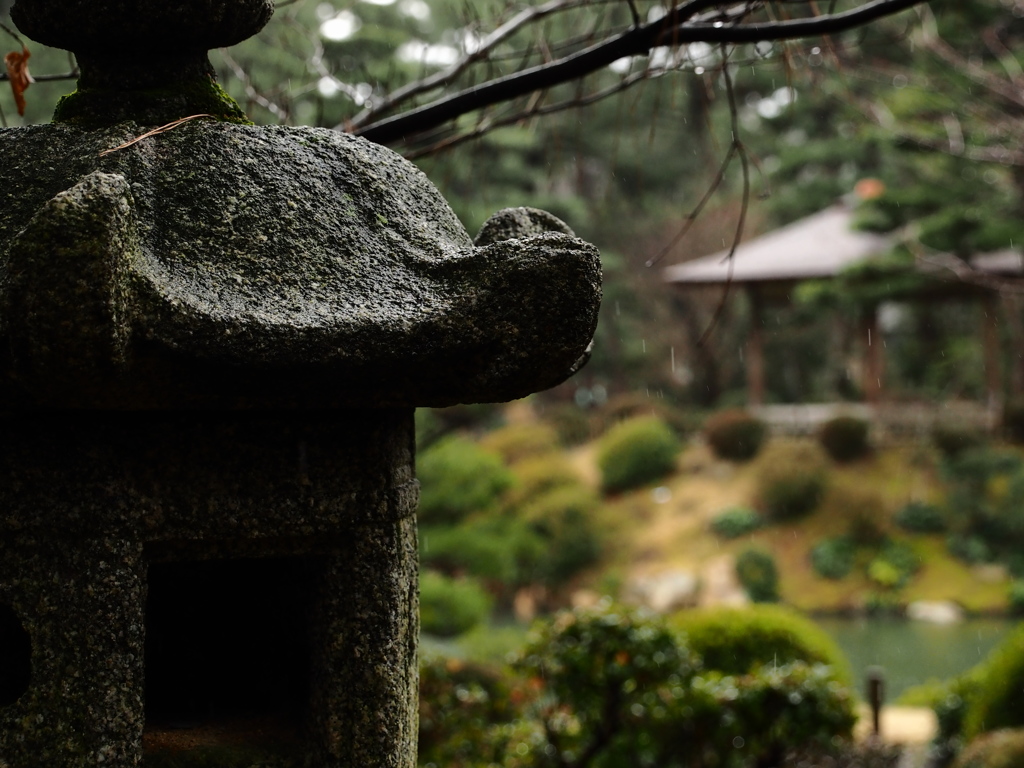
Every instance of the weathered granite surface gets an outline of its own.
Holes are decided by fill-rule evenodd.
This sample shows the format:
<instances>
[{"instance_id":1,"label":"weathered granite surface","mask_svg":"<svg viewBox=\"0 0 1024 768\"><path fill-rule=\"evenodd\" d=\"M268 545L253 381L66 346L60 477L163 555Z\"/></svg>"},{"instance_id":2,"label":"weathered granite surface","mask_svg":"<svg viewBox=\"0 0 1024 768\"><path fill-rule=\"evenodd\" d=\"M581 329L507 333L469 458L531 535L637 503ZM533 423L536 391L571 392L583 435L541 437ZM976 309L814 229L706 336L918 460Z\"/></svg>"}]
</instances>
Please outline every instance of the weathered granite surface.
<instances>
[{"instance_id":1,"label":"weathered granite surface","mask_svg":"<svg viewBox=\"0 0 1024 768\"><path fill-rule=\"evenodd\" d=\"M135 54L148 58L158 53L191 50L205 54L210 49L234 45L256 34L271 18L274 8L272 0L166 0L157 4L135 0L17 0L10 14L20 31L32 39L46 45L82 53L127 57Z\"/></svg>"},{"instance_id":2,"label":"weathered granite surface","mask_svg":"<svg viewBox=\"0 0 1024 768\"><path fill-rule=\"evenodd\" d=\"M576 369L596 326L600 279L599 254L551 215L525 211L502 214L484 227L476 247L434 186L416 168L382 146L324 129L251 127L221 123L194 123L100 158L100 154L143 131L131 123L91 131L62 125L0 131L0 163L5 181L0 202L0 330L12 338L12 357L1 361L9 401L115 408L242 406L434 405L514 399L557 384Z\"/></svg>"},{"instance_id":3,"label":"weathered granite surface","mask_svg":"<svg viewBox=\"0 0 1024 768\"><path fill-rule=\"evenodd\" d=\"M261 564L283 563L304 576L290 584L290 669L300 670L286 688L300 693L297 768L411 768L415 765L418 615L413 407L517 398L563 381L586 359L601 296L598 252L550 214L522 207L497 213L472 240L434 186L413 166L385 148L325 129L254 127L214 81L205 49L235 43L258 30L271 15L270 0L18 0L11 14L28 37L76 51L82 70L77 92L61 102L53 125L0 131L0 648L14 672L0 674L0 768L138 768L146 717L205 696L208 716L232 701L210 680L179 672L176 606L168 604L167 574L260 573ZM200 669L230 668L236 682L279 660L242 648L205 657ZM198 113L214 115L123 147L153 126ZM189 654L205 654L201 629Z\"/></svg>"}]
</instances>

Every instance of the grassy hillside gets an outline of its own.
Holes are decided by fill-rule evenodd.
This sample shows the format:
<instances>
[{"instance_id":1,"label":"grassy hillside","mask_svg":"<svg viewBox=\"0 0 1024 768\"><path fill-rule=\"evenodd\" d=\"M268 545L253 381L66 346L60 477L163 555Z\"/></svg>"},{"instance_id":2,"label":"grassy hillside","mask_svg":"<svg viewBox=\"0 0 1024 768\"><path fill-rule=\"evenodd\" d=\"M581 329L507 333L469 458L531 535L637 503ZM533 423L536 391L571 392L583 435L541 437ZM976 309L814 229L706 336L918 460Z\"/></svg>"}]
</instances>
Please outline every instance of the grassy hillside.
<instances>
[{"instance_id":1,"label":"grassy hillside","mask_svg":"<svg viewBox=\"0 0 1024 768\"><path fill-rule=\"evenodd\" d=\"M860 460L829 468L828 488L819 509L802 519L775 524L729 541L715 534L709 524L720 512L733 507L757 507L754 475L757 462L739 464L715 459L706 445L694 439L680 457L677 472L660 483L666 491L642 488L605 501L612 518L620 521L616 547L607 564L625 579L672 569L702 571L714 560L755 546L773 554L780 572L780 591L783 601L806 611L837 611L863 608L871 595L881 592L865 575L871 550L858 551L856 564L849 576L835 581L816 575L809 556L813 546L824 538L848 535L853 521L848 499L870 488L881 504L871 513L882 534L896 541L906 542L921 559L921 568L906 585L885 595L900 605L917 600L952 600L972 612L1001 612L1007 609L1008 578L1004 569L967 564L948 553L945 534L914 535L899 530L892 518L906 503L917 500L941 504L945 492L937 470L937 458L928 446L899 445L883 448ZM593 444L574 451L574 463L593 478Z\"/></svg>"}]
</instances>

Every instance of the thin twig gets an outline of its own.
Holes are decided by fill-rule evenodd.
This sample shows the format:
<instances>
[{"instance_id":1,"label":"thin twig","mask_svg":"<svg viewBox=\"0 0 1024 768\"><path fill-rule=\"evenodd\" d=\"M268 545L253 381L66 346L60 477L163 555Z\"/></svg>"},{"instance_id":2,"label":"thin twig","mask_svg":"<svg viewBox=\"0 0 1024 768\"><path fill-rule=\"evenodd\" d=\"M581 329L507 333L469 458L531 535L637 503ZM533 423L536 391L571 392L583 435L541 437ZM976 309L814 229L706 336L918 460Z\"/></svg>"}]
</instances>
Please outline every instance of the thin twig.
<instances>
[{"instance_id":1,"label":"thin twig","mask_svg":"<svg viewBox=\"0 0 1024 768\"><path fill-rule=\"evenodd\" d=\"M101 151L99 156L105 156L136 144L147 138L167 132L176 128L190 121L205 117L214 118L214 115L204 113L190 116L177 120L149 131L137 137L118 146Z\"/></svg>"},{"instance_id":2,"label":"thin twig","mask_svg":"<svg viewBox=\"0 0 1024 768\"><path fill-rule=\"evenodd\" d=\"M692 227L705 207L724 180L725 174L736 153L736 146L731 144L714 178L705 191L704 195L698 203L684 218L684 224L672 239L657 255L646 262L645 266L652 267L659 263L685 236Z\"/></svg>"},{"instance_id":3,"label":"thin twig","mask_svg":"<svg viewBox=\"0 0 1024 768\"><path fill-rule=\"evenodd\" d=\"M0 28L14 39L23 49L27 47L19 35L6 25L0 22Z\"/></svg>"},{"instance_id":4,"label":"thin twig","mask_svg":"<svg viewBox=\"0 0 1024 768\"><path fill-rule=\"evenodd\" d=\"M709 325L697 342L697 347L703 347L718 323L724 310L731 291L735 260L735 254L743 236L749 205L750 189L749 163L746 149L739 137L739 122L734 89L728 62L728 53L723 44L723 76L729 105L732 136L731 146L740 157L743 186L741 208L731 246L728 253L724 258L728 263L727 277L722 296Z\"/></svg>"},{"instance_id":5,"label":"thin twig","mask_svg":"<svg viewBox=\"0 0 1024 768\"><path fill-rule=\"evenodd\" d=\"M639 27L641 23L641 18L635 2L635 0L627 0L629 7L633 20L634 26Z\"/></svg>"},{"instance_id":6,"label":"thin twig","mask_svg":"<svg viewBox=\"0 0 1024 768\"><path fill-rule=\"evenodd\" d=\"M248 97L254 102L273 114L279 121L287 123L289 116L288 111L259 92L254 86L250 77L243 67L224 49L220 49L220 54L225 62L242 84Z\"/></svg>"}]
</instances>

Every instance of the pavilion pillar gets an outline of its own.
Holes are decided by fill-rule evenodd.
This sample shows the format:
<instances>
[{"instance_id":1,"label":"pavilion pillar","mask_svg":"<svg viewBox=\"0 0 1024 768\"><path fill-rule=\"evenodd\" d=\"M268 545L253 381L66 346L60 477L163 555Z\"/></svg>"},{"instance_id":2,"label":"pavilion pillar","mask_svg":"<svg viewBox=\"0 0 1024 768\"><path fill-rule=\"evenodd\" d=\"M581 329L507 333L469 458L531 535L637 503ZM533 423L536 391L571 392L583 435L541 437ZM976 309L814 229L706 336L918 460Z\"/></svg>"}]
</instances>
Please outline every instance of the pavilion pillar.
<instances>
[{"instance_id":1,"label":"pavilion pillar","mask_svg":"<svg viewBox=\"0 0 1024 768\"><path fill-rule=\"evenodd\" d=\"M1001 348L999 333L998 308L998 294L993 292L985 292L982 301L982 332L987 402L988 409L992 413L997 413L1001 411L1002 401L1002 381Z\"/></svg>"},{"instance_id":2,"label":"pavilion pillar","mask_svg":"<svg viewBox=\"0 0 1024 768\"><path fill-rule=\"evenodd\" d=\"M759 406L764 403L765 385L763 324L763 299L757 289L752 286L747 286L747 293L750 310L750 329L747 337L745 354L746 362L747 392L748 406Z\"/></svg>"},{"instance_id":3,"label":"pavilion pillar","mask_svg":"<svg viewBox=\"0 0 1024 768\"><path fill-rule=\"evenodd\" d=\"M1024 305L1021 294L1012 291L999 293L999 301L1000 309L1007 333L1011 354L1008 361L1008 397L1014 399L1024 395L1024 328L1022 328L1022 315L1024 315Z\"/></svg>"},{"instance_id":4,"label":"pavilion pillar","mask_svg":"<svg viewBox=\"0 0 1024 768\"><path fill-rule=\"evenodd\" d=\"M864 345L864 377L862 385L865 400L870 404L879 404L882 398L884 374L884 345L879 327L877 305L872 304L864 308L861 318L861 334Z\"/></svg>"}]
</instances>

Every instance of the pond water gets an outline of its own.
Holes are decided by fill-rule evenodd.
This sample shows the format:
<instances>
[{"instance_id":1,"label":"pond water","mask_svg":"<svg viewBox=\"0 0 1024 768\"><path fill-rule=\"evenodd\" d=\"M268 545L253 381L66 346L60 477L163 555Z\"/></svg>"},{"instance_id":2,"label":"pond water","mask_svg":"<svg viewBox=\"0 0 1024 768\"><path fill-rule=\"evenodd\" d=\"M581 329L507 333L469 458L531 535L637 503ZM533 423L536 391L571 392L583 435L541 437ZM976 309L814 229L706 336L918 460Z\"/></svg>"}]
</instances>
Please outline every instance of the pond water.
<instances>
[{"instance_id":1,"label":"pond water","mask_svg":"<svg viewBox=\"0 0 1024 768\"><path fill-rule=\"evenodd\" d=\"M941 625L891 618L817 618L816 622L836 640L849 659L854 673L855 684L862 694L865 670L872 665L880 666L885 670L887 702L891 703L907 688L933 680L943 680L965 671L985 658L1016 624L1010 621L998 619L970 619L955 625Z\"/></svg>"}]
</instances>

